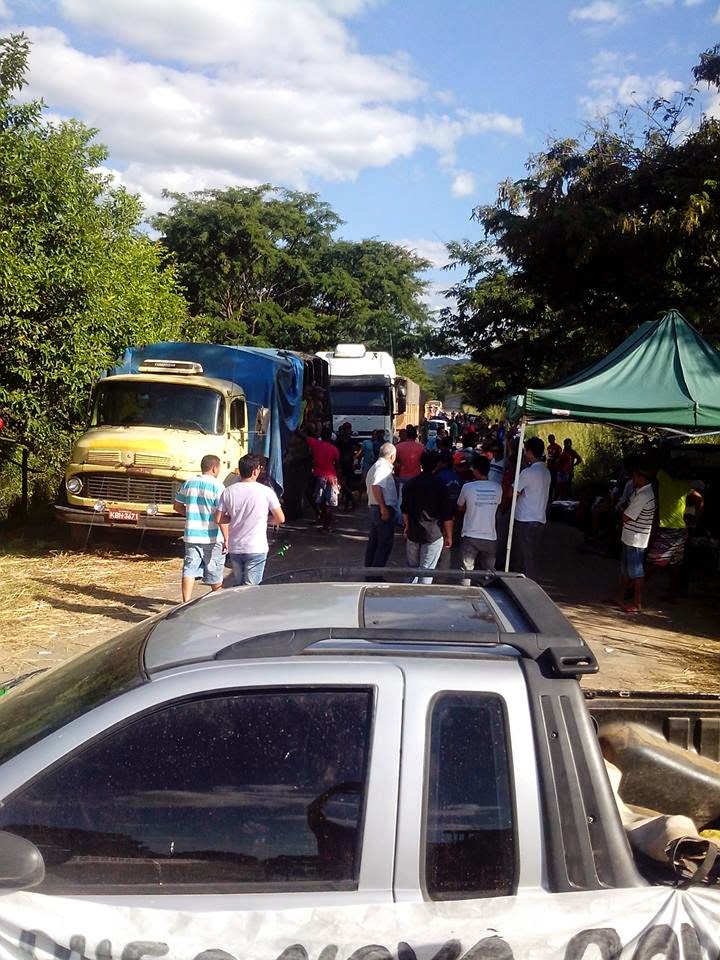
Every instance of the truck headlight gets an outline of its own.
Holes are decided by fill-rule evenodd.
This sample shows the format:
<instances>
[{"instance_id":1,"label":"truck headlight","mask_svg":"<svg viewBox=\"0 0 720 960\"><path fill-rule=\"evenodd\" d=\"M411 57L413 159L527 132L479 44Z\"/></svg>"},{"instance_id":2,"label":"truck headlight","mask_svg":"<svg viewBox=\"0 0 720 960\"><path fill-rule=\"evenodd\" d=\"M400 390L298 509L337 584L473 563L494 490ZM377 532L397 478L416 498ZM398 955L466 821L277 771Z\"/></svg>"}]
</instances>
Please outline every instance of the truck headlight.
<instances>
[{"instance_id":1,"label":"truck headlight","mask_svg":"<svg viewBox=\"0 0 720 960\"><path fill-rule=\"evenodd\" d=\"M83 485L81 480L78 476L73 476L68 478L66 482L66 488L68 492L74 495L78 495L81 493Z\"/></svg>"},{"instance_id":2,"label":"truck headlight","mask_svg":"<svg viewBox=\"0 0 720 960\"><path fill-rule=\"evenodd\" d=\"M158 514L159 510L158 506L154 503L149 503L146 508L146 514L149 516L154 516Z\"/></svg>"}]
</instances>

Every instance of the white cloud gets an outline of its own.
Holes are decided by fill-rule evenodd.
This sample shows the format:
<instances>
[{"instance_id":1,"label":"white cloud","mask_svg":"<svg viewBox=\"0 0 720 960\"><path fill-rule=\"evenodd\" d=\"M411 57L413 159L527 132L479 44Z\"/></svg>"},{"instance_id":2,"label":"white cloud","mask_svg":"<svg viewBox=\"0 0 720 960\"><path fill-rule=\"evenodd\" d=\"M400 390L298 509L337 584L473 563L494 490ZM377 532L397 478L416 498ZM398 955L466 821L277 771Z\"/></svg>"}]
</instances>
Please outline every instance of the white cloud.
<instances>
[{"instance_id":1,"label":"white cloud","mask_svg":"<svg viewBox=\"0 0 720 960\"><path fill-rule=\"evenodd\" d=\"M684 6L689 7L697 6L705 2L705 0L684 0Z\"/></svg>"},{"instance_id":2,"label":"white cloud","mask_svg":"<svg viewBox=\"0 0 720 960\"><path fill-rule=\"evenodd\" d=\"M713 18L713 22L716 23L720 23L720 7L718 7L718 9L715 14Z\"/></svg>"},{"instance_id":3,"label":"white cloud","mask_svg":"<svg viewBox=\"0 0 720 960\"><path fill-rule=\"evenodd\" d=\"M643 4L648 7L659 9L673 7L675 0L643 0Z\"/></svg>"},{"instance_id":4,"label":"white cloud","mask_svg":"<svg viewBox=\"0 0 720 960\"><path fill-rule=\"evenodd\" d=\"M636 58L632 55L623 55L608 51L601 51L591 62L591 76L587 84L592 94L580 97L580 101L586 113L593 118L603 117L615 109L644 103L655 98L670 98L676 93L684 89L684 83L671 77L664 71L653 74L641 74L631 69L631 65Z\"/></svg>"},{"instance_id":5,"label":"white cloud","mask_svg":"<svg viewBox=\"0 0 720 960\"><path fill-rule=\"evenodd\" d=\"M120 180L142 195L152 211L158 208L162 187L180 190L266 181L303 188L314 178L348 181L367 168L381 167L428 147L453 177L457 144L465 137L490 135L515 136L522 133L522 120L499 113L451 109L431 113L428 104L437 102L404 55L370 56L359 51L342 18L362 10L369 0L246 0L231 4L198 0L110 0L59 0L59 9L77 27L121 41L126 47L95 56L74 45L59 28L24 27L33 42L29 96L42 96L55 112L75 116L100 129L100 139L110 147L112 166Z\"/></svg>"},{"instance_id":6,"label":"white cloud","mask_svg":"<svg viewBox=\"0 0 720 960\"><path fill-rule=\"evenodd\" d=\"M405 239L397 241L398 245L404 247L423 259L427 260L433 268L440 269L446 265L449 259L447 249L445 244L438 240L424 239L410 240Z\"/></svg>"},{"instance_id":7,"label":"white cloud","mask_svg":"<svg viewBox=\"0 0 720 960\"><path fill-rule=\"evenodd\" d=\"M451 187L451 192L453 196L460 198L468 196L474 193L476 188L475 179L473 175L467 171L458 170L453 179Z\"/></svg>"},{"instance_id":8,"label":"white cloud","mask_svg":"<svg viewBox=\"0 0 720 960\"><path fill-rule=\"evenodd\" d=\"M11 18L12 14L5 0L0 0L0 19L6 20Z\"/></svg>"},{"instance_id":9,"label":"white cloud","mask_svg":"<svg viewBox=\"0 0 720 960\"><path fill-rule=\"evenodd\" d=\"M627 18L620 4L609 0L596 0L585 5L572 8L569 15L571 20L594 26L602 25L607 26L616 26L624 22Z\"/></svg>"}]
</instances>

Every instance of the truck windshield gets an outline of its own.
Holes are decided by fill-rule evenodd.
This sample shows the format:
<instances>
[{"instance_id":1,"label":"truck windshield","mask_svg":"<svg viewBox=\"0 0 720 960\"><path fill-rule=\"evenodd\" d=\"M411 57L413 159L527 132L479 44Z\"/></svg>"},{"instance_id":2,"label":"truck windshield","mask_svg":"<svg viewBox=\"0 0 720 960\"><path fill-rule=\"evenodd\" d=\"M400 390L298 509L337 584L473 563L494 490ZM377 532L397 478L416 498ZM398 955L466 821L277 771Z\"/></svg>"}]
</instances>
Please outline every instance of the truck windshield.
<instances>
[{"instance_id":1,"label":"truck windshield","mask_svg":"<svg viewBox=\"0 0 720 960\"><path fill-rule=\"evenodd\" d=\"M331 388L331 396L333 413L338 416L357 415L384 416L389 414L388 387L381 385L376 387L344 386L333 384Z\"/></svg>"},{"instance_id":2,"label":"truck windshield","mask_svg":"<svg viewBox=\"0 0 720 960\"><path fill-rule=\"evenodd\" d=\"M214 390L189 384L138 380L138 382L119 380L101 382L97 390L92 421L92 426L131 426L135 425L152 426L190 430L199 430L203 433L216 434L222 433L224 428L224 406L222 396Z\"/></svg>"}]
</instances>

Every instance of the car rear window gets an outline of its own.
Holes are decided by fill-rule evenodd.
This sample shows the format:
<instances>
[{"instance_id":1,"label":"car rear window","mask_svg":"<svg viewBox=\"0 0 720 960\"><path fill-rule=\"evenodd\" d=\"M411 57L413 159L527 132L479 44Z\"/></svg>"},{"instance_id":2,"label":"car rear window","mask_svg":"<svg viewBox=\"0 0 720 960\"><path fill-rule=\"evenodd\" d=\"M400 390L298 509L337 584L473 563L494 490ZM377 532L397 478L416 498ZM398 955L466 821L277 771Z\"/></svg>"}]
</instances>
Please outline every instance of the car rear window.
<instances>
[{"instance_id":1,"label":"car rear window","mask_svg":"<svg viewBox=\"0 0 720 960\"><path fill-rule=\"evenodd\" d=\"M142 668L142 653L146 638L156 621L152 620L143 622L63 664L16 687L0 699L0 763L5 762L44 737L97 706L145 682L147 678Z\"/></svg>"}]
</instances>

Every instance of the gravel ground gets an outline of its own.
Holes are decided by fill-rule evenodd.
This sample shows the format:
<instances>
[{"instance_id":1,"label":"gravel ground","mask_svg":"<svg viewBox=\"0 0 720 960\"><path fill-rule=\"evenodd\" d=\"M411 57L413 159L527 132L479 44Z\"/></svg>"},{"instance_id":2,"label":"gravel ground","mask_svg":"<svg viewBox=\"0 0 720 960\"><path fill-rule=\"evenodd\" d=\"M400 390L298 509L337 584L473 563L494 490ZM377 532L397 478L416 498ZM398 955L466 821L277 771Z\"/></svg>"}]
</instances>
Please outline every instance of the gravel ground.
<instances>
[{"instance_id":1,"label":"gravel ground","mask_svg":"<svg viewBox=\"0 0 720 960\"><path fill-rule=\"evenodd\" d=\"M4 654L0 668L0 682L42 666L54 665L135 623L180 601L181 544L161 539L141 541L130 533L118 539L107 536L89 545L86 551L69 550L64 540L50 537L44 541L20 539L7 543L0 553L0 635ZM616 588L617 562L583 550L579 531L554 522L547 530L542 583L591 645L602 667L599 674L583 681L584 685L608 689L643 689L720 692L720 646L716 597L691 596L672 606L664 605L658 599L661 584L649 585L647 611L633 618L614 610L606 601ZM343 564L362 564L365 539L365 508L353 514L339 514L336 530L326 535L305 521L287 526L273 538L265 578L296 569ZM402 544L398 535L392 560L397 565L404 565Z\"/></svg>"}]
</instances>

